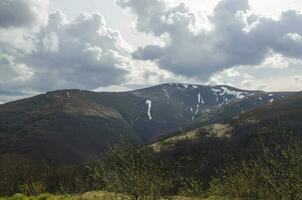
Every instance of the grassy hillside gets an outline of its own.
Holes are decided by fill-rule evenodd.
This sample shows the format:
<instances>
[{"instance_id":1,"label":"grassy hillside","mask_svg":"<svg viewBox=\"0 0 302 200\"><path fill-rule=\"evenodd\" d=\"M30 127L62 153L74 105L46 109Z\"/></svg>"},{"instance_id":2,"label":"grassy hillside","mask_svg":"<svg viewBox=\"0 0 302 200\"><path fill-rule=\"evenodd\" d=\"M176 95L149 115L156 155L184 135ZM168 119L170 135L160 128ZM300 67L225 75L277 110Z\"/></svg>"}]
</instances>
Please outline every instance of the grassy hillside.
<instances>
[{"instance_id":1,"label":"grassy hillside","mask_svg":"<svg viewBox=\"0 0 302 200\"><path fill-rule=\"evenodd\" d=\"M261 147L263 145L273 146L274 144L283 145L287 144L285 137L282 134L282 132L287 132L293 135L298 141L302 140L302 136L301 132L302 128L302 95L299 93L295 95L277 100L266 106L241 114L237 117L233 118L225 119L219 123L215 123L208 125L202 125L196 128L186 131L178 133L154 143L150 145L156 152L159 152L160 156L168 159L169 168L174 170L175 174L180 175L197 177L201 177L205 185L209 184L212 175L216 174L217 169L222 169L230 162L239 163L243 160L250 160L262 154Z\"/></svg>"},{"instance_id":2,"label":"grassy hillside","mask_svg":"<svg viewBox=\"0 0 302 200\"><path fill-rule=\"evenodd\" d=\"M100 152L105 150L108 144L115 142L123 135L126 137L139 138L136 134L122 117L118 111L109 107L106 107L89 100L91 92L75 91L66 92L60 91L58 92L50 93L4 105L0 107L0 154L13 153L24 154L29 156L36 160L45 161L50 164L60 165L60 164L84 162L96 158Z\"/></svg>"}]
</instances>

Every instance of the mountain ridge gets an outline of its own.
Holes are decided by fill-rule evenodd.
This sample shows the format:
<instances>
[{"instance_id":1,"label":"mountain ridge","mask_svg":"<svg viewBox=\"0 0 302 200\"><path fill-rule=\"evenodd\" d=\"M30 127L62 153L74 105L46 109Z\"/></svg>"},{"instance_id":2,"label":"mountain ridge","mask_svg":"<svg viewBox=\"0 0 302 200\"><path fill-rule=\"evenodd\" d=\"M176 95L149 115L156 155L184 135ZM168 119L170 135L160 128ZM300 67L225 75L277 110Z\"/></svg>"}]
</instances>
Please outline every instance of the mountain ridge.
<instances>
[{"instance_id":1,"label":"mountain ridge","mask_svg":"<svg viewBox=\"0 0 302 200\"><path fill-rule=\"evenodd\" d=\"M37 159L44 158L47 162L56 164L77 163L93 160L98 154L106 149L108 144L117 142L121 136L134 139L144 143L148 143L172 132L179 131L194 124L209 123L235 117L240 114L269 104L293 93L289 92L273 93L243 90L227 86L210 86L183 84L174 84L170 83L127 92L95 92L75 89L67 90L58 90L49 92L32 97L0 105L0 154L9 153L19 153L29 155Z\"/></svg>"}]
</instances>

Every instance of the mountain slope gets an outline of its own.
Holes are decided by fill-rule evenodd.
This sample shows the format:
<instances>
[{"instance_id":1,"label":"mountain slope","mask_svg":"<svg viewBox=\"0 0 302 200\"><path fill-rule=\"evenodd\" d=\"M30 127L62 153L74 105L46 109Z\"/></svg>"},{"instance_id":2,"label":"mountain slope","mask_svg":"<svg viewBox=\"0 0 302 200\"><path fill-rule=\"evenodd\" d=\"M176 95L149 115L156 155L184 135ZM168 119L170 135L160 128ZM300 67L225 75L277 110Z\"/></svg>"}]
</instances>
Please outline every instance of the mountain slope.
<instances>
[{"instance_id":1,"label":"mountain slope","mask_svg":"<svg viewBox=\"0 0 302 200\"><path fill-rule=\"evenodd\" d=\"M44 159L49 163L54 164L77 163L88 161L97 157L100 152L104 151L109 143L117 142L121 135L144 142L148 142L196 123L211 121L234 117L242 113L271 103L291 94L292 93L267 93L260 91L247 91L225 86L207 86L176 84L165 84L157 86L129 92L111 93L100 93L78 90L66 90L50 92L34 97L5 104L0 106L0 153L18 153L28 155L38 160Z\"/></svg>"},{"instance_id":2,"label":"mountain slope","mask_svg":"<svg viewBox=\"0 0 302 200\"><path fill-rule=\"evenodd\" d=\"M247 111L233 118L225 119L222 121L216 121L211 124L201 124L192 129L171 135L149 145L158 153L158 157L163 157L168 161L166 164L168 169L180 176L185 176L202 177L203 184L208 184L212 177L221 169L226 169L230 164L235 165L247 160L254 159L259 155L263 154L262 147L279 147L288 145L289 140L294 139L300 141L302 140L302 93L297 93L290 96L285 97L253 110ZM224 110L220 112L223 114Z\"/></svg>"},{"instance_id":3,"label":"mountain slope","mask_svg":"<svg viewBox=\"0 0 302 200\"><path fill-rule=\"evenodd\" d=\"M269 97L275 96L274 97L274 101L268 100L270 104L263 105L247 111L238 112L238 116L234 117L229 113L230 111L235 112L244 108L251 99L258 99L260 96L253 96L248 99L239 102L225 107L216 114L219 116L215 116L205 125L201 123L195 127L179 133L172 134L150 145L158 150L161 148L172 148L175 143L187 140L194 140L200 137L209 137L230 139L234 139L248 137L252 134L257 133L263 129L267 132L268 131L272 132L282 128L288 129L296 133L300 133L302 128L302 92L298 92L290 95L287 95L290 93L270 93ZM277 95L282 98L275 98ZM252 105L256 105L254 102Z\"/></svg>"},{"instance_id":4,"label":"mountain slope","mask_svg":"<svg viewBox=\"0 0 302 200\"><path fill-rule=\"evenodd\" d=\"M0 148L1 152L6 153L15 152L28 154L39 160L46 158L47 162L54 163L76 163L92 159L96 157L98 152L103 151L106 147L108 143L117 141L121 134L135 136L130 126L121 116L116 110L99 105L88 99L92 93L88 92L72 91L66 92L61 91L43 95L9 104L0 107Z\"/></svg>"}]
</instances>

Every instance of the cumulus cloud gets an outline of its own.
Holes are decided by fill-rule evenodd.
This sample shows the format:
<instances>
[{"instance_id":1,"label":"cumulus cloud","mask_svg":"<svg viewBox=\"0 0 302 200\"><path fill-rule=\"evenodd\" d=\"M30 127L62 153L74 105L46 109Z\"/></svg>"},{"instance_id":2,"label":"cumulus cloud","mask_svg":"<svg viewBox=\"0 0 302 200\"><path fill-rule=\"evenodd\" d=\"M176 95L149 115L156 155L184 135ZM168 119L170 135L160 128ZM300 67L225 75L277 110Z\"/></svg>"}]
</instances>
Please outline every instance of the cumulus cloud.
<instances>
[{"instance_id":1,"label":"cumulus cloud","mask_svg":"<svg viewBox=\"0 0 302 200\"><path fill-rule=\"evenodd\" d=\"M263 62L261 65L255 67L260 69L262 68L266 68L281 69L285 69L289 67L291 59L287 58L286 58L280 54L272 54L272 55L267 57Z\"/></svg>"},{"instance_id":2,"label":"cumulus cloud","mask_svg":"<svg viewBox=\"0 0 302 200\"><path fill-rule=\"evenodd\" d=\"M7 10L1 14L0 35L0 101L6 101L11 96L21 96L59 89L76 88L92 90L98 88L114 88L113 86L132 88L146 85L157 82L161 82L161 79L168 79L173 76L172 74L160 69L152 63L137 61L132 59L133 48L126 42L118 31L107 26L104 17L99 13L93 13L91 14L83 13L79 15L73 20L69 21L63 12L57 11L53 13L47 14L46 23L41 23L41 16L44 15L44 10L37 10L47 4L48 0L15 0L7 1L0 2L0 10ZM19 20L19 16L15 16L15 19L11 19L12 13L17 12L9 9L14 9L19 6L20 7L18 11L29 17Z\"/></svg>"},{"instance_id":3,"label":"cumulus cloud","mask_svg":"<svg viewBox=\"0 0 302 200\"><path fill-rule=\"evenodd\" d=\"M140 32L154 36L161 42L134 49L125 41L118 30L110 28L100 13L81 14L69 21L62 11L48 12L48 0L1 0L0 5L0 102L10 100L14 97L18 97L57 89L76 88L94 90L118 89L122 90L138 88L164 82L186 82L220 84L228 84L245 87L255 85L261 86L265 85L264 81L257 83L257 78L262 76L257 72L268 75L271 70L277 71L288 70L287 75L292 77L302 67L302 14L294 10L286 11L277 19L262 16L251 10L248 0L221 0L210 15L202 19L183 3L176 5L170 5L166 0L115 0L121 7L128 10L136 16L136 28ZM292 86L300 82L291 78Z\"/></svg>"},{"instance_id":4,"label":"cumulus cloud","mask_svg":"<svg viewBox=\"0 0 302 200\"><path fill-rule=\"evenodd\" d=\"M266 65L269 63L273 65L280 65L278 59L268 58L273 62L265 62L259 66L250 66L248 71L246 66L241 66L228 69L221 72L217 72L209 78L208 84L230 85L238 88L254 90L277 91L300 91L302 87L301 75L302 73L302 63L301 61L289 59L286 63L287 68L279 67L271 67L271 65Z\"/></svg>"},{"instance_id":5,"label":"cumulus cloud","mask_svg":"<svg viewBox=\"0 0 302 200\"><path fill-rule=\"evenodd\" d=\"M36 44L36 51L17 60L26 64L32 69L35 75L32 80L32 84L36 86L38 90L75 87L87 89L93 89L99 86L105 86L122 82L128 72L129 57L130 51L127 45L123 40L119 32L106 26L105 21L102 15L98 13L90 14L82 14L72 21L68 22L62 13L59 11L50 15L49 25L42 29L36 36L38 40Z\"/></svg>"},{"instance_id":6,"label":"cumulus cloud","mask_svg":"<svg viewBox=\"0 0 302 200\"><path fill-rule=\"evenodd\" d=\"M118 31L112 29L106 26L105 21L102 15L97 13L91 14L82 14L72 21L68 22L62 12L58 11L49 15L49 20L46 26L41 27L39 31L34 32L20 31L10 31L10 33L18 35L19 40L25 43L19 42L16 45L7 38L2 38L0 62L2 74L0 84L2 88L6 88L7 92L16 90L33 91L41 92L47 90L67 88L73 88L94 89L100 86L105 86L113 84L118 84L125 81L125 77L129 70L129 63L131 59L129 46L122 38ZM33 5L28 4L29 10ZM15 24L14 25L24 26L22 24ZM2 34L6 31L5 29Z\"/></svg>"},{"instance_id":7,"label":"cumulus cloud","mask_svg":"<svg viewBox=\"0 0 302 200\"><path fill-rule=\"evenodd\" d=\"M249 66L261 65L272 53L287 58L291 58L302 59L302 14L294 10L283 12L279 19L275 20L271 18L258 15L250 8L248 0L222 0L215 8L212 15L207 17L212 26L210 30L202 27L199 23L198 16L193 13L190 9L183 4L175 6L169 6L165 0L117 0L117 3L123 8L130 10L137 17L137 29L142 32L160 37L165 37L165 44L161 46L153 45L138 48L134 54L134 58L138 59L155 61L161 68L177 74L206 80L214 74L221 71L238 66ZM287 63L282 63L278 67L285 68Z\"/></svg>"}]
</instances>

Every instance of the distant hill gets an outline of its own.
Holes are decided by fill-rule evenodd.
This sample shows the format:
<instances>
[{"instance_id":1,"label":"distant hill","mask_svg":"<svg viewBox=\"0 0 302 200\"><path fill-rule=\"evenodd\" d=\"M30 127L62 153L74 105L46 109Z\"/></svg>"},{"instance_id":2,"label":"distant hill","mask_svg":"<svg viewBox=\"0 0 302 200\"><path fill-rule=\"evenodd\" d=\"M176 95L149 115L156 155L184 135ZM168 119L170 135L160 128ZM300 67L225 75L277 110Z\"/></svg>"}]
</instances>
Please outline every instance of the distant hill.
<instances>
[{"instance_id":1,"label":"distant hill","mask_svg":"<svg viewBox=\"0 0 302 200\"><path fill-rule=\"evenodd\" d=\"M287 146L289 138L294 138L302 142L302 92L283 97L268 104L240 114L238 116L227 118L220 116L227 116L232 107L236 107L243 102L226 107L220 111L217 117L224 120L213 119L207 124L201 123L193 128L184 131L180 131L162 138L155 142L149 145L159 154L159 157L163 157L168 160L168 168L175 171L179 176L184 176L203 177L203 183L208 184L212 176L216 174L219 169L224 169L230 164L236 165L243 160L255 159L258 155L264 153L260 150L263 146L267 147L276 146Z\"/></svg>"},{"instance_id":2,"label":"distant hill","mask_svg":"<svg viewBox=\"0 0 302 200\"><path fill-rule=\"evenodd\" d=\"M248 105L256 105L254 100L259 98L259 96L255 95L249 98L233 104L226 106L220 110L207 121L207 123L201 123L181 132L181 131L167 135L163 138L155 142L151 145L159 151L162 145L163 149L173 147L174 143L183 141L188 139L193 140L200 137L210 137L234 139L240 137L246 137L250 134L255 134L262 130L271 129L271 132L275 131L281 128L283 128L296 133L302 131L302 92L298 92L296 93L292 93L288 95L290 93L270 93L269 97L275 97L279 94L279 97L273 101L269 100L269 103L265 105L259 106L253 109L245 109L248 111L237 112L242 109L243 109ZM236 111L239 115L235 116Z\"/></svg>"},{"instance_id":3,"label":"distant hill","mask_svg":"<svg viewBox=\"0 0 302 200\"><path fill-rule=\"evenodd\" d=\"M29 98L5 104L0 106L0 154L15 153L27 155L38 160L44 160L49 163L57 165L71 163L80 163L94 159L111 143L117 142L121 136L134 139L144 143L148 143L176 131L180 131L190 126L202 123L210 123L233 118L241 114L246 113L254 109L274 105L274 103L294 94L286 92L280 93L268 93L261 91L248 91L226 86L209 86L178 84L164 84L158 86L134 91L114 93L108 92L94 92L78 90L67 90L55 91Z\"/></svg>"},{"instance_id":4,"label":"distant hill","mask_svg":"<svg viewBox=\"0 0 302 200\"><path fill-rule=\"evenodd\" d=\"M250 122L259 123L270 123L281 122L279 123L285 122L289 128L297 130L301 130L302 126L302 92L298 92L285 98L278 100L274 103L248 112L240 116L236 121L236 123L246 123Z\"/></svg>"}]
</instances>

